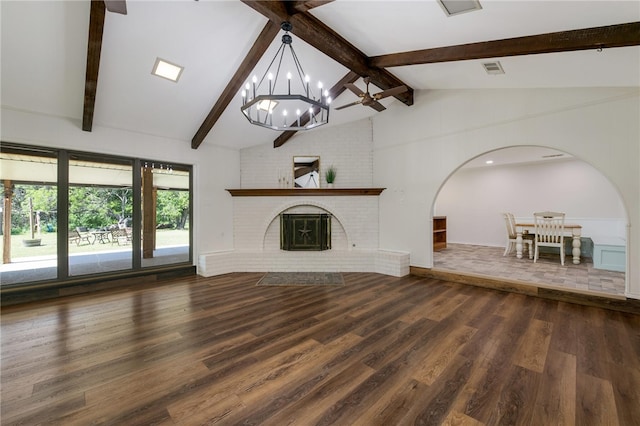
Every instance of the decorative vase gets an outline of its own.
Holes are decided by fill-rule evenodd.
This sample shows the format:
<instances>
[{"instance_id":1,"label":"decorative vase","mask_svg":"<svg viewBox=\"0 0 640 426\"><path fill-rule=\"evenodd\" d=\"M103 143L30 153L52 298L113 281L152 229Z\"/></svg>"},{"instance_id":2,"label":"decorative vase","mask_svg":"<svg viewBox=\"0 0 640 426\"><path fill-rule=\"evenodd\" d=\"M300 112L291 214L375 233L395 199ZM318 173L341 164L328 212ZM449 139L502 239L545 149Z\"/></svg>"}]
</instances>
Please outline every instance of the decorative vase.
<instances>
[{"instance_id":1,"label":"decorative vase","mask_svg":"<svg viewBox=\"0 0 640 426\"><path fill-rule=\"evenodd\" d=\"M332 183L327 183L327 188L333 188L334 184Z\"/></svg>"}]
</instances>

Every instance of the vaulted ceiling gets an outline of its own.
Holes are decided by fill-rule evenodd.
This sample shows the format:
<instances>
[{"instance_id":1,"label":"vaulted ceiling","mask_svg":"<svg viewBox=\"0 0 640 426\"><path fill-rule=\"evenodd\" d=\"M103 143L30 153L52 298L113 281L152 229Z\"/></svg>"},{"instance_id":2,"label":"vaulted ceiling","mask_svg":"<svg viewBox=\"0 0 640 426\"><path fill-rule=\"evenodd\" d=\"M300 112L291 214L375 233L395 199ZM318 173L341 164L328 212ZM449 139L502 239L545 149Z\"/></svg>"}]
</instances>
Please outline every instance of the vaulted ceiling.
<instances>
[{"instance_id":1,"label":"vaulted ceiling","mask_svg":"<svg viewBox=\"0 0 640 426\"><path fill-rule=\"evenodd\" d=\"M263 73L280 44L279 23L286 19L293 23L293 45L307 73L331 88L335 106L351 102L357 98L343 87L347 81L365 89L361 76L370 76L374 90L405 84L411 90L381 103L402 102L410 109L415 97L428 97L433 89L488 89L586 87L640 87L640 3L633 1L567 1L481 0L482 10L447 17L436 0L412 1L321 0L280 2L243 0L107 1L109 7L126 5L127 15L106 10L102 1L2 1L2 107L70 118L87 131L102 126L169 138L194 149L206 143L236 149L267 143L277 146L289 141L292 135L250 125L240 112L240 89L250 75ZM156 56L185 67L178 84L150 75ZM376 114L385 114L364 106L332 111L329 127ZM488 76L481 63L499 60L506 74Z\"/></svg>"}]
</instances>

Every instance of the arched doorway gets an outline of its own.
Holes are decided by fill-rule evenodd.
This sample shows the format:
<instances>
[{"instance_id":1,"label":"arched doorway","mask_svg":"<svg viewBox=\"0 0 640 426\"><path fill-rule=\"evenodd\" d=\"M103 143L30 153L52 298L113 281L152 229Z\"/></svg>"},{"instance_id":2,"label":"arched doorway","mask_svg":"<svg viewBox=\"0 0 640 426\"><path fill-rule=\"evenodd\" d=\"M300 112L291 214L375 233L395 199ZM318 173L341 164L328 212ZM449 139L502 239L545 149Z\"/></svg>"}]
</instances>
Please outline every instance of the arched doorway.
<instances>
[{"instance_id":1,"label":"arched doorway","mask_svg":"<svg viewBox=\"0 0 640 426\"><path fill-rule=\"evenodd\" d=\"M432 210L434 216L447 216L447 249L434 252L434 269L452 270L576 290L624 296L626 283L624 268L626 264L627 213L618 191L599 171L587 163L567 153L544 147L520 146L500 149L483 154L460 166L441 186ZM517 260L514 252L503 257L507 236L502 212L510 212L522 220L532 217L534 211L544 210L564 211L567 215L567 221L582 225L581 263L577 266L568 261L563 268L556 256L541 260L535 264L526 256ZM616 253L622 270L594 259L594 253L599 253L598 241L618 241L621 251Z\"/></svg>"}]
</instances>

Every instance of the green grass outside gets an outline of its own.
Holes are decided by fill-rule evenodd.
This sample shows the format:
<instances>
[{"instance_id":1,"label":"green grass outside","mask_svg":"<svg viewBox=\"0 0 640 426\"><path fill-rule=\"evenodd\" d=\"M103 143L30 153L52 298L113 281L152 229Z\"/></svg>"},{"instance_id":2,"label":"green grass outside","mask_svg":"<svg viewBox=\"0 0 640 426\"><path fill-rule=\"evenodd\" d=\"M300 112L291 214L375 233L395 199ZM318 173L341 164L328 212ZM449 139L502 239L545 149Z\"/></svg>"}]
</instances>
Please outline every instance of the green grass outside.
<instances>
[{"instance_id":1,"label":"green grass outside","mask_svg":"<svg viewBox=\"0 0 640 426\"><path fill-rule=\"evenodd\" d=\"M31 234L11 235L11 258L14 259L29 257L53 255L57 255L57 233L46 233L36 234L35 238L41 238L41 246L27 247L23 245L23 240L31 238ZM189 245L189 230L177 230L165 229L156 231L156 248L178 245ZM83 242L79 246L74 243L69 244L69 254L98 252L116 250L123 247L131 247L130 245L124 246L120 246L116 243L108 243L104 244L97 242L90 244Z\"/></svg>"}]
</instances>

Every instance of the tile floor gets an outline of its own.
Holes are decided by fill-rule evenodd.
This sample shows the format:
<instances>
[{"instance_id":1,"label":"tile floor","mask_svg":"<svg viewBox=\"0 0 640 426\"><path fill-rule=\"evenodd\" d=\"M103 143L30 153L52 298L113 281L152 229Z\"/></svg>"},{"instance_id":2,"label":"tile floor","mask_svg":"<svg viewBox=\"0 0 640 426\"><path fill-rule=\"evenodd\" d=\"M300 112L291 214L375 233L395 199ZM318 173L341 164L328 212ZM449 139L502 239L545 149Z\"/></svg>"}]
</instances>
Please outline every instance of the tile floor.
<instances>
[{"instance_id":1,"label":"tile floor","mask_svg":"<svg viewBox=\"0 0 640 426\"><path fill-rule=\"evenodd\" d=\"M448 244L447 248L434 253L434 269L446 270L471 273L534 283L624 296L625 282L625 273L594 269L592 259L584 257L579 265L574 265L571 260L571 256L566 256L565 265L561 266L558 254L541 254L536 263L529 259L526 252L522 259L516 259L515 249L511 254L503 256L505 248L457 244Z\"/></svg>"}]
</instances>

